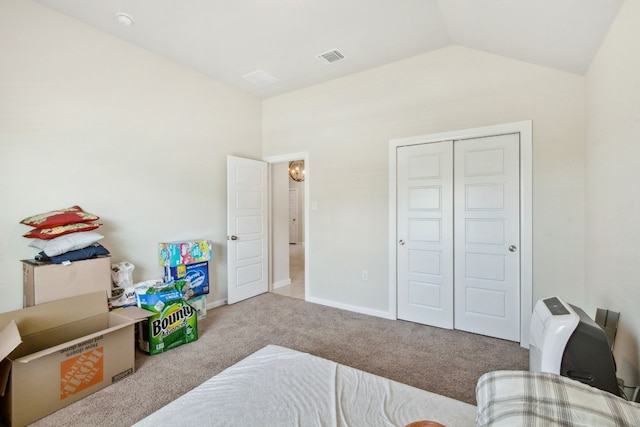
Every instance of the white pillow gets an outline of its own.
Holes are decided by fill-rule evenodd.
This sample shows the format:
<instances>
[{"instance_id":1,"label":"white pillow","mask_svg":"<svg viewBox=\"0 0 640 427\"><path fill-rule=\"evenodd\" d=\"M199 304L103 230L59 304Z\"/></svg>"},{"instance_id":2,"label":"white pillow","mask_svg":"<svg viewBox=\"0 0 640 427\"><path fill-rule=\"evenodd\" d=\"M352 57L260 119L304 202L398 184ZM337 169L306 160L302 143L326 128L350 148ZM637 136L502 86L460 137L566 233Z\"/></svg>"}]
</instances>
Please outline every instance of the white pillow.
<instances>
[{"instance_id":1,"label":"white pillow","mask_svg":"<svg viewBox=\"0 0 640 427\"><path fill-rule=\"evenodd\" d=\"M84 232L78 232L67 234L51 239L46 240L38 239L33 239L28 246L41 250L49 257L61 255L69 251L83 249L95 243L105 236L93 231L86 231Z\"/></svg>"}]
</instances>

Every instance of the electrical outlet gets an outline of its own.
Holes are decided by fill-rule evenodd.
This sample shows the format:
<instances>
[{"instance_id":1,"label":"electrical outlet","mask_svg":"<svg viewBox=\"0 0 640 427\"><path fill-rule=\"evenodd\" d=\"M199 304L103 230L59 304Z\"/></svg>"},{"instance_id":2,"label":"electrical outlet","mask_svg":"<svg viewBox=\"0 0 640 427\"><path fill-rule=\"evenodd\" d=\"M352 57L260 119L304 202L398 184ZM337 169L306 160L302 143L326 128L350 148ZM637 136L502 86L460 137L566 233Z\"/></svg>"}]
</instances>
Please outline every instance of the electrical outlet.
<instances>
[{"instance_id":1,"label":"electrical outlet","mask_svg":"<svg viewBox=\"0 0 640 427\"><path fill-rule=\"evenodd\" d=\"M367 270L363 270L362 273L362 280L368 280L368 272Z\"/></svg>"}]
</instances>

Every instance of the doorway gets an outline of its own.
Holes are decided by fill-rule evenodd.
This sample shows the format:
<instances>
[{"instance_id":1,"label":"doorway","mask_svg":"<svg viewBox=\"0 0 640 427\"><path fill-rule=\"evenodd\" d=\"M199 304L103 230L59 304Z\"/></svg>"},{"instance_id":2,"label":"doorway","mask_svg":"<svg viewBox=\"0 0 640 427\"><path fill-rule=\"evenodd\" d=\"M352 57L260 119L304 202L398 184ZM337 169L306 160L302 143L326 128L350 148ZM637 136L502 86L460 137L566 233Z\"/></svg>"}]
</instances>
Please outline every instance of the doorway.
<instances>
[{"instance_id":1,"label":"doorway","mask_svg":"<svg viewBox=\"0 0 640 427\"><path fill-rule=\"evenodd\" d=\"M305 252L304 244L289 244L289 275L290 283L275 288L271 291L276 294L304 300L305 298L305 287L304 276L305 272L304 257Z\"/></svg>"},{"instance_id":2,"label":"doorway","mask_svg":"<svg viewBox=\"0 0 640 427\"><path fill-rule=\"evenodd\" d=\"M299 299L305 299L309 291L308 270L307 266L309 257L308 228L308 213L309 161L307 153L295 153L293 154L265 158L270 167L270 230L272 244L270 248L270 282L269 291L274 293Z\"/></svg>"},{"instance_id":3,"label":"doorway","mask_svg":"<svg viewBox=\"0 0 640 427\"><path fill-rule=\"evenodd\" d=\"M532 306L531 207L531 121L394 140L390 141L390 299L397 318L403 318L410 312L409 320L414 321L416 317L426 319L425 323L440 327L461 329L519 341L523 347L528 347L528 332ZM508 211L509 220L503 220L503 213L484 203L502 204L504 185L490 176L499 165L511 164L510 192L515 194L515 201L509 204L519 212ZM511 326L507 336L484 332L491 329L487 324L478 330L479 318L485 322ZM506 293L498 287L500 280L509 285L510 311L505 314L506 306L498 303ZM518 150L506 160L507 149L495 142L506 140ZM502 278L507 263L519 267L518 271L510 271L508 281ZM509 221L515 225L509 232L502 226ZM407 176L411 167L420 172L415 176Z\"/></svg>"}]
</instances>

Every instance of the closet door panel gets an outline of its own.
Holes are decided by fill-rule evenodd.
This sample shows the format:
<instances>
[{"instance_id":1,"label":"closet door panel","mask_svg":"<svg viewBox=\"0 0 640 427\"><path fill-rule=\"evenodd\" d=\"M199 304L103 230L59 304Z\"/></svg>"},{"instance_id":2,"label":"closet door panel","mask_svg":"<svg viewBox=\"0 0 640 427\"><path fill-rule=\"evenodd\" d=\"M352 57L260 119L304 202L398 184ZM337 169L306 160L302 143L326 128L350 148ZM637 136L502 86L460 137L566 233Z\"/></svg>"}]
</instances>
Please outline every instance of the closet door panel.
<instances>
[{"instance_id":1,"label":"closet door panel","mask_svg":"<svg viewBox=\"0 0 640 427\"><path fill-rule=\"evenodd\" d=\"M520 340L520 310L519 205L519 134L497 136L458 141L454 142L454 169L455 291L455 328L467 331L515 341Z\"/></svg>"},{"instance_id":2,"label":"closet door panel","mask_svg":"<svg viewBox=\"0 0 640 427\"><path fill-rule=\"evenodd\" d=\"M397 153L397 237L397 284L398 318L414 322L451 329L453 325L453 202L452 195L453 149L451 141L438 143L399 147Z\"/></svg>"}]
</instances>

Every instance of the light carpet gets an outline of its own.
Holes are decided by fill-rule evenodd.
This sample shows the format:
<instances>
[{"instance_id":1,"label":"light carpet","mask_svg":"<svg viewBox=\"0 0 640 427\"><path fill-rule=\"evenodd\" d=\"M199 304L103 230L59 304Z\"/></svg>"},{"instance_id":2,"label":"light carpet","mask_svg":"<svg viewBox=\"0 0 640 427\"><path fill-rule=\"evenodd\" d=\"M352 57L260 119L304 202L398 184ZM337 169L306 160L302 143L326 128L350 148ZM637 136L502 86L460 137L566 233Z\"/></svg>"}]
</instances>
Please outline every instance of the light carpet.
<instances>
[{"instance_id":1,"label":"light carpet","mask_svg":"<svg viewBox=\"0 0 640 427\"><path fill-rule=\"evenodd\" d=\"M483 373L494 370L528 369L528 351L516 343L459 331L453 331L401 321L384 319L319 305L288 297L267 293L230 306L223 306L209 311L206 318L199 322L199 340L159 355L151 356L136 351L136 373L31 425L38 427L57 426L129 426L200 384L209 378L268 344L275 344L310 353L352 367L475 405L475 383Z\"/></svg>"}]
</instances>

